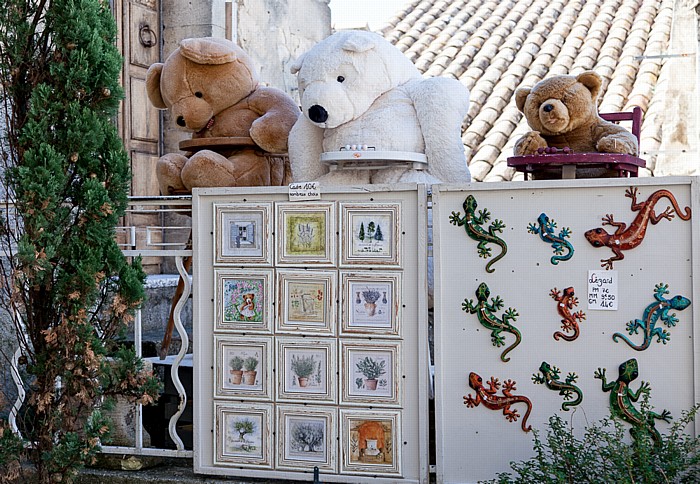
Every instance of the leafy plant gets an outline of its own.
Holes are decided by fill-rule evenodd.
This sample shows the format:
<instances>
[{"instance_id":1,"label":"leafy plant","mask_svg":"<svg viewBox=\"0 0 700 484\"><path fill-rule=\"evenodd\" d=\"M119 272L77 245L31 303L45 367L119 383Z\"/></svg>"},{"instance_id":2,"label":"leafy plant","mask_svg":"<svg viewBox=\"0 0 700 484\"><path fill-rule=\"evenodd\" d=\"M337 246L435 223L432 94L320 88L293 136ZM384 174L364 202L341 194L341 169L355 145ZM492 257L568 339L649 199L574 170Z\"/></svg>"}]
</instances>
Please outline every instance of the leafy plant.
<instances>
[{"instance_id":1,"label":"leafy plant","mask_svg":"<svg viewBox=\"0 0 700 484\"><path fill-rule=\"evenodd\" d=\"M291 433L292 444L301 451L306 452L315 452L317 447L323 443L324 437L324 425L320 422L302 422L293 426Z\"/></svg>"},{"instance_id":2,"label":"leafy plant","mask_svg":"<svg viewBox=\"0 0 700 484\"><path fill-rule=\"evenodd\" d=\"M386 373L386 361L384 360L379 361L375 360L370 357L366 357L356 363L356 369L366 377L369 380L377 379L380 376Z\"/></svg>"},{"instance_id":3,"label":"leafy plant","mask_svg":"<svg viewBox=\"0 0 700 484\"><path fill-rule=\"evenodd\" d=\"M245 435L255 432L256 428L256 424L253 420L246 418L234 421L233 428L234 430L239 433L239 441L245 441Z\"/></svg>"},{"instance_id":4,"label":"leafy plant","mask_svg":"<svg viewBox=\"0 0 700 484\"><path fill-rule=\"evenodd\" d=\"M306 356L300 355L292 355L291 362L291 368L294 373L300 378L308 378L314 373L317 364L315 360L313 355Z\"/></svg>"},{"instance_id":5,"label":"leafy plant","mask_svg":"<svg viewBox=\"0 0 700 484\"><path fill-rule=\"evenodd\" d=\"M244 364L244 359L239 356L235 356L229 361L229 365L232 370L237 371L243 370L242 369Z\"/></svg>"},{"instance_id":6,"label":"leafy plant","mask_svg":"<svg viewBox=\"0 0 700 484\"><path fill-rule=\"evenodd\" d=\"M246 371L255 371L257 367L259 362L258 358L254 357L255 356L251 356L244 359L243 366Z\"/></svg>"}]
</instances>

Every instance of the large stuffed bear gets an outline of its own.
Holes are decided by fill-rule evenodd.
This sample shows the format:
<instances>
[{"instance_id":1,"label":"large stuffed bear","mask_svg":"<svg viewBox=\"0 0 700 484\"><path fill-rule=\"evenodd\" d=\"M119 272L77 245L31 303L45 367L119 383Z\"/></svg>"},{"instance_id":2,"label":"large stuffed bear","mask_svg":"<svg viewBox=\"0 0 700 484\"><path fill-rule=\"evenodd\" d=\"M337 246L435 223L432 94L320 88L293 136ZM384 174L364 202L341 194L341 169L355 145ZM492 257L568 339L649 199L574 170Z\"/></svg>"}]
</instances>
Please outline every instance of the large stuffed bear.
<instances>
[{"instance_id":1,"label":"large stuffed bear","mask_svg":"<svg viewBox=\"0 0 700 484\"><path fill-rule=\"evenodd\" d=\"M597 99L602 83L600 76L593 71L587 71L577 76L555 76L541 81L531 88L518 88L515 94L517 108L523 113L532 131L528 132L517 141L514 148L515 155L528 155L536 153L539 148L553 147L562 149L567 147L577 153L593 152L616 153L638 155L638 143L636 137L624 128L601 118L597 111Z\"/></svg>"},{"instance_id":2,"label":"large stuffed bear","mask_svg":"<svg viewBox=\"0 0 700 484\"><path fill-rule=\"evenodd\" d=\"M341 31L326 38L300 57L292 66L292 72L297 73L302 113L290 133L289 146L290 162L294 181L318 180L327 184L353 184L411 182L438 183L442 181L469 182L470 176L461 139L461 126L468 109L469 92L458 80L443 78L423 79L415 66L394 46L377 34L364 31ZM376 170L330 170L320 160L320 153L338 151L348 145L370 146L377 151L398 151L424 153L428 161L427 169L420 171L404 165Z\"/></svg>"},{"instance_id":3,"label":"large stuffed bear","mask_svg":"<svg viewBox=\"0 0 700 484\"><path fill-rule=\"evenodd\" d=\"M191 132L193 139L212 138L251 138L255 144L250 146L227 144L226 140L217 150L207 149L187 154L169 153L160 158L157 164L156 172L162 194L186 193L197 187L280 185L287 182L284 175L289 172L285 157L270 157L264 153L287 153L288 133L299 115L298 108L290 97L278 89L260 86L252 59L233 42L218 38L192 38L183 40L178 48L162 63L152 64L147 73L147 89L149 99L156 108L170 110L172 118L180 129Z\"/></svg>"}]
</instances>

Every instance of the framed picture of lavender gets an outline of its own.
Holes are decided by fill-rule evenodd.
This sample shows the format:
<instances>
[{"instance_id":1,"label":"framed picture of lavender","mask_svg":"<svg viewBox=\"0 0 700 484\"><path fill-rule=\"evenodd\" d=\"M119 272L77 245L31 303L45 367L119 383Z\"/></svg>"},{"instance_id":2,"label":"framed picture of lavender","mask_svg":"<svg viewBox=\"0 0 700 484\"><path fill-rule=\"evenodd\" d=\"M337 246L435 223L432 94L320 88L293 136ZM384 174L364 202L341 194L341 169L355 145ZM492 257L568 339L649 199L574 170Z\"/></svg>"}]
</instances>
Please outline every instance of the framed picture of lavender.
<instances>
[{"instance_id":1,"label":"framed picture of lavender","mask_svg":"<svg viewBox=\"0 0 700 484\"><path fill-rule=\"evenodd\" d=\"M214 211L215 242L214 247L214 263L218 265L225 264L258 265L272 265L272 241L270 223L271 219L272 203L253 203L215 204Z\"/></svg>"},{"instance_id":2,"label":"framed picture of lavender","mask_svg":"<svg viewBox=\"0 0 700 484\"><path fill-rule=\"evenodd\" d=\"M277 401L314 401L330 403L337 403L337 384L334 377L337 370L336 343L335 339L322 339L277 337L277 366L276 370L277 384Z\"/></svg>"},{"instance_id":3,"label":"framed picture of lavender","mask_svg":"<svg viewBox=\"0 0 700 484\"><path fill-rule=\"evenodd\" d=\"M333 266L336 261L336 247L335 205L331 202L311 202L307 203L276 203L275 207L277 247L276 256L276 264L282 266Z\"/></svg>"},{"instance_id":4,"label":"framed picture of lavender","mask_svg":"<svg viewBox=\"0 0 700 484\"><path fill-rule=\"evenodd\" d=\"M400 318L401 308L400 299L402 274L398 272L380 271L340 271L342 291L341 312L341 335L357 336L365 334L377 334L383 337L400 337Z\"/></svg>"}]
</instances>

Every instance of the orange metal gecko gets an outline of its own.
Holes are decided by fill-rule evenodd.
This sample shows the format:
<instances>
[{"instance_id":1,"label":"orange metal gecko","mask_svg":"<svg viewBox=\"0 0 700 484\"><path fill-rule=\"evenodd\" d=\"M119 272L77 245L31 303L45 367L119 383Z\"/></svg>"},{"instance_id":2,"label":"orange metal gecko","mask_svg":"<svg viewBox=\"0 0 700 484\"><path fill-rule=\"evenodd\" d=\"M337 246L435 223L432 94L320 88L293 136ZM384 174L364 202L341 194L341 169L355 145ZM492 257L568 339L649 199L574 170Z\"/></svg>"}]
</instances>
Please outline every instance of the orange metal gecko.
<instances>
[{"instance_id":1,"label":"orange metal gecko","mask_svg":"<svg viewBox=\"0 0 700 484\"><path fill-rule=\"evenodd\" d=\"M585 320L586 316L582 311L572 313L571 310L578 305L578 299L575 295L573 287L567 287L560 296L559 289L554 288L550 291L550 295L557 303L557 310L559 314L563 318L561 321L562 325L561 327L564 332L556 331L553 336L555 340L563 339L567 341L573 341L578 337L580 332L579 325L580 321ZM573 331L571 335L563 333Z\"/></svg>"},{"instance_id":2,"label":"orange metal gecko","mask_svg":"<svg viewBox=\"0 0 700 484\"><path fill-rule=\"evenodd\" d=\"M533 428L527 424L527 420L532 410L532 402L525 396L514 395L510 392L515 389L515 381L507 380L504 382L502 392L504 396L497 396L496 393L500 387L500 383L497 378L492 377L488 383L489 387L488 389L483 386L482 378L474 372L470 372L469 377L469 386L477 392L475 398L470 395L464 396L464 404L471 408L478 406L481 402L486 407L492 410L497 410L502 409L507 420L511 422L517 421L520 415L516 410L511 410L510 406L516 403L525 403L527 406L527 410L521 425L523 431L528 432Z\"/></svg>"}]
</instances>

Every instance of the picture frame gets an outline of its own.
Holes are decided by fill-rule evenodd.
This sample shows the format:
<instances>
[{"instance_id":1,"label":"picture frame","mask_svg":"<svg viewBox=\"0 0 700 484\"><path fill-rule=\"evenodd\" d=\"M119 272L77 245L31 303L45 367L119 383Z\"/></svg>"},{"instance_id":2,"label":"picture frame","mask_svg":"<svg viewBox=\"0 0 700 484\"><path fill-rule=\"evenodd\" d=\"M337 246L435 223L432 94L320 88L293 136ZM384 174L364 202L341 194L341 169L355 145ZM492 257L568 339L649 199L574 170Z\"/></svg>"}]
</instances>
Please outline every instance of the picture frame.
<instances>
[{"instance_id":1,"label":"picture frame","mask_svg":"<svg viewBox=\"0 0 700 484\"><path fill-rule=\"evenodd\" d=\"M402 400L401 345L398 341L387 341L383 342L371 341L341 341L341 359L342 393L341 404L354 405L376 405L384 407L401 406Z\"/></svg>"},{"instance_id":2,"label":"picture frame","mask_svg":"<svg viewBox=\"0 0 700 484\"><path fill-rule=\"evenodd\" d=\"M251 400L271 400L272 396L272 337L235 337L237 338L214 336L215 355L214 376L214 398L244 399Z\"/></svg>"},{"instance_id":3,"label":"picture frame","mask_svg":"<svg viewBox=\"0 0 700 484\"><path fill-rule=\"evenodd\" d=\"M293 270L277 270L277 302L276 307L278 315L276 319L275 332L296 334L303 333L314 333L330 335L335 335L337 324L337 273L333 271L316 271Z\"/></svg>"},{"instance_id":4,"label":"picture frame","mask_svg":"<svg viewBox=\"0 0 700 484\"><path fill-rule=\"evenodd\" d=\"M214 332L241 332L272 333L273 314L272 310L274 269L214 269L215 278L214 301L215 319Z\"/></svg>"},{"instance_id":5,"label":"picture frame","mask_svg":"<svg viewBox=\"0 0 700 484\"><path fill-rule=\"evenodd\" d=\"M337 348L335 339L322 339L277 337L277 392L276 397L277 401L297 402L302 401L306 402L311 401L329 403L337 403L337 385L334 378L337 368Z\"/></svg>"},{"instance_id":6,"label":"picture frame","mask_svg":"<svg viewBox=\"0 0 700 484\"><path fill-rule=\"evenodd\" d=\"M286 405L277 405L277 428L277 455L276 468L282 470L313 471L314 467L318 467L322 471L336 473L338 468L337 455L337 411L334 407Z\"/></svg>"},{"instance_id":7,"label":"picture frame","mask_svg":"<svg viewBox=\"0 0 700 484\"><path fill-rule=\"evenodd\" d=\"M340 336L380 335L387 338L400 337L402 278L402 272L378 271L344 271L340 270L341 288L341 313Z\"/></svg>"},{"instance_id":8,"label":"picture frame","mask_svg":"<svg viewBox=\"0 0 700 484\"><path fill-rule=\"evenodd\" d=\"M383 410L353 410L340 408L341 473L397 476L401 474L401 416L399 411Z\"/></svg>"},{"instance_id":9,"label":"picture frame","mask_svg":"<svg viewBox=\"0 0 700 484\"><path fill-rule=\"evenodd\" d=\"M276 234L277 239L276 263L280 266L334 266L336 262L336 230L335 206L333 202L321 202L293 203L275 203Z\"/></svg>"},{"instance_id":10,"label":"picture frame","mask_svg":"<svg viewBox=\"0 0 700 484\"><path fill-rule=\"evenodd\" d=\"M214 402L214 465L272 469L272 460L271 456L273 419L272 404L254 403L228 403Z\"/></svg>"},{"instance_id":11,"label":"picture frame","mask_svg":"<svg viewBox=\"0 0 700 484\"><path fill-rule=\"evenodd\" d=\"M214 204L214 226L215 230L214 265L228 264L235 265L272 265L273 257L273 246L271 234L271 223L272 203L261 202L255 203L242 203Z\"/></svg>"},{"instance_id":12,"label":"picture frame","mask_svg":"<svg viewBox=\"0 0 700 484\"><path fill-rule=\"evenodd\" d=\"M401 268L401 227L401 202L352 203L340 202L341 250L341 267L347 266L384 267Z\"/></svg>"}]
</instances>

